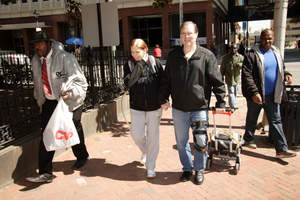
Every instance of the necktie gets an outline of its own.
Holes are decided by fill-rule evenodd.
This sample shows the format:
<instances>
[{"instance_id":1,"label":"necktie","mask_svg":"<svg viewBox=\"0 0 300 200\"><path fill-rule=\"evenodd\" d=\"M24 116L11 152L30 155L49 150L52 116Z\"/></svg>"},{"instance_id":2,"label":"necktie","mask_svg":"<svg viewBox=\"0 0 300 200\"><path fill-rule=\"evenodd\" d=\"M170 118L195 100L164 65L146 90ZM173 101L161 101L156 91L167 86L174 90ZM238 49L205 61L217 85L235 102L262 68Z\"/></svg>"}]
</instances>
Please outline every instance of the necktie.
<instances>
[{"instance_id":1,"label":"necktie","mask_svg":"<svg viewBox=\"0 0 300 200\"><path fill-rule=\"evenodd\" d=\"M49 82L48 78L47 69L46 60L44 57L42 67L42 81L44 89L44 91L47 95L51 96L49 95L52 95L52 93Z\"/></svg>"}]
</instances>

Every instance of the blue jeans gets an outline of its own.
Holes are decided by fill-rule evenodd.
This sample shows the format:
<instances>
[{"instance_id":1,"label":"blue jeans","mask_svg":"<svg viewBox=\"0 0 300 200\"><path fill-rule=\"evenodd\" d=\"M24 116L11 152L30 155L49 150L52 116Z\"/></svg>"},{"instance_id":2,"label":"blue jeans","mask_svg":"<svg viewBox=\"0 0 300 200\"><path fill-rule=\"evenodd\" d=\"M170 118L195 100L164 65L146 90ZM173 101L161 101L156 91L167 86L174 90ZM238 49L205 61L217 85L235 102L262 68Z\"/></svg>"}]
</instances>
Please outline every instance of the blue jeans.
<instances>
[{"instance_id":1,"label":"blue jeans","mask_svg":"<svg viewBox=\"0 0 300 200\"><path fill-rule=\"evenodd\" d=\"M174 124L175 134L177 146L178 151L181 163L183 166L183 171L192 171L193 169L196 171L204 171L205 169L207 156L207 152L203 153L198 151L195 148L194 155L194 162L193 164L191 150L189 142L189 132L191 125L192 122L201 121L207 121L207 110L198 111L192 112L185 112L172 108L172 112Z\"/></svg>"},{"instance_id":2,"label":"blue jeans","mask_svg":"<svg viewBox=\"0 0 300 200\"><path fill-rule=\"evenodd\" d=\"M236 108L236 100L238 89L238 85L227 85L228 90L228 94L229 104L230 108Z\"/></svg>"},{"instance_id":3,"label":"blue jeans","mask_svg":"<svg viewBox=\"0 0 300 200\"><path fill-rule=\"evenodd\" d=\"M269 122L269 130L270 134L272 134L276 151L278 154L278 152L287 151L288 149L286 138L283 131L280 113L280 104L274 103L274 95L269 95L265 96L265 103L262 105L257 104L250 100L247 100L247 108L248 106L246 121L246 128L244 136L244 140L248 142L254 140L254 135L257 123L257 120L260 112L262 108L263 108L266 114L267 118Z\"/></svg>"}]
</instances>

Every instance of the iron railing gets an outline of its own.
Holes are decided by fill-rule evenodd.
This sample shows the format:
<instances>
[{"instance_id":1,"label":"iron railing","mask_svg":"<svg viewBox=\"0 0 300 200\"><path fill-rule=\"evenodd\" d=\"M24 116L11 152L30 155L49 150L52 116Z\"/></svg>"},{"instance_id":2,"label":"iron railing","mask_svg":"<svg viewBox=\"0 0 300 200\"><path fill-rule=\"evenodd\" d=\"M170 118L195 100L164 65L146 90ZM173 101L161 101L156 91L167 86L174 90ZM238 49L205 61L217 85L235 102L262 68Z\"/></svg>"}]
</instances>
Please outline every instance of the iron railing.
<instances>
[{"instance_id":1,"label":"iron railing","mask_svg":"<svg viewBox=\"0 0 300 200\"><path fill-rule=\"evenodd\" d=\"M15 143L19 139L31 133L35 130L40 127L39 109L33 97L33 85L30 59L22 59L20 55L13 57L12 54L0 54L0 132L0 149ZM80 53L73 53L77 59L87 79L88 85L87 95L84 106L85 110L93 108L102 103L113 99L124 93L123 72L124 61L128 57L121 52L116 52L115 56L106 48L83 48Z\"/></svg>"}]
</instances>

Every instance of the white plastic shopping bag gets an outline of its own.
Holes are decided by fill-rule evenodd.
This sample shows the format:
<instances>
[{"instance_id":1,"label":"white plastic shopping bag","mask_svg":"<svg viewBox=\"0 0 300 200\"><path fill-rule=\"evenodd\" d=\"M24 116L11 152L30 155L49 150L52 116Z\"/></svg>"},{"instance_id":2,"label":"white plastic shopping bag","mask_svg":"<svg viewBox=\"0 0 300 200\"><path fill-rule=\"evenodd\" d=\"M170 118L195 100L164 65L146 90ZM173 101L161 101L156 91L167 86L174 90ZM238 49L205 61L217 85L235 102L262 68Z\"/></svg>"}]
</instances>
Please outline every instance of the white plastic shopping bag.
<instances>
[{"instance_id":1,"label":"white plastic shopping bag","mask_svg":"<svg viewBox=\"0 0 300 200\"><path fill-rule=\"evenodd\" d=\"M68 107L67 105L62 98L60 98L56 107L43 133L43 141L47 151L52 151L58 149L66 148L80 143L79 137L75 126L72 119L73 117L73 112L70 112Z\"/></svg>"}]
</instances>

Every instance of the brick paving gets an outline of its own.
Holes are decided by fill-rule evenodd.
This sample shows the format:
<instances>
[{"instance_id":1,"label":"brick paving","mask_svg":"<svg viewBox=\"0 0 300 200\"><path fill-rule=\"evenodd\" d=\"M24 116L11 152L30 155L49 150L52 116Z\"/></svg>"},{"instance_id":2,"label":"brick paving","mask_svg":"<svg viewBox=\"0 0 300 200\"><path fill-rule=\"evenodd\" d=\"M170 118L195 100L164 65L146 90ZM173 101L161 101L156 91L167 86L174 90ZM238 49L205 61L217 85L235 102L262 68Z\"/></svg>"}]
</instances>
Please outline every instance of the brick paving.
<instances>
[{"instance_id":1,"label":"brick paving","mask_svg":"<svg viewBox=\"0 0 300 200\"><path fill-rule=\"evenodd\" d=\"M157 199L164 200L195 199L230 200L234 199L249 200L255 199L262 200L268 199L272 200L281 199L296 200L300 199L300 155L294 158L280 160L275 158L275 149L267 143L267 136L257 133L258 149L243 148L241 159L241 167L238 175L232 175L232 167L218 165L223 161L215 160L210 170L205 171L205 180L202 186L196 185L191 181L183 183L178 181L181 174L181 166L176 148L171 113L171 108L163 114L160 130L160 150L156 166L157 177L150 180L146 179L146 169L139 161L141 154L131 138L127 124L123 122L117 123L102 132L93 135L86 139L87 146L91 158L86 165L79 171L73 171L71 167L75 160L71 149L54 159L54 173L56 177L52 183L40 185L27 182L23 179L0 190L0 200L92 200L96 199L115 200L129 199L134 200L150 200ZM238 104L239 108L232 116L232 126L236 132L243 133L246 111L246 103L244 98L238 97ZM227 118L217 117L218 128L223 128L228 125ZM212 117L210 113L210 121L212 125Z\"/></svg>"}]
</instances>

